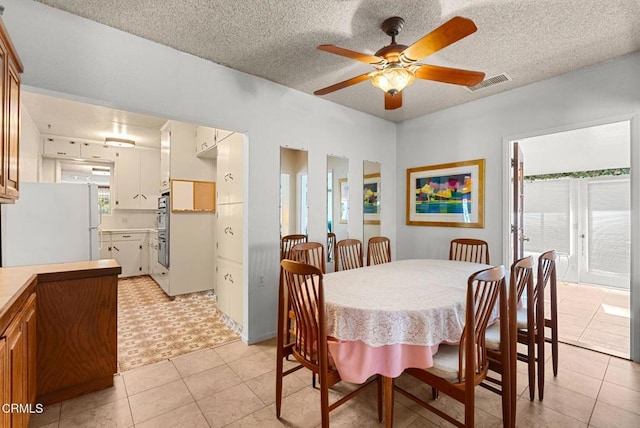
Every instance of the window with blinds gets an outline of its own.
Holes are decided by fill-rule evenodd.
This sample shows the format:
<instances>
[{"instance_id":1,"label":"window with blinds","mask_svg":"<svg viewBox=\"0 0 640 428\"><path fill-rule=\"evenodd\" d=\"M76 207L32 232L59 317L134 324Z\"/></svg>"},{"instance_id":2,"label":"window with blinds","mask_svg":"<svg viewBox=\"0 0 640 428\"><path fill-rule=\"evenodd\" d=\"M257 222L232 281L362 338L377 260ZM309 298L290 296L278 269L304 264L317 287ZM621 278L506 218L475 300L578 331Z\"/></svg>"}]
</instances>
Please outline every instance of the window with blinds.
<instances>
[{"instance_id":1,"label":"window with blinds","mask_svg":"<svg viewBox=\"0 0 640 428\"><path fill-rule=\"evenodd\" d=\"M525 182L524 186L525 202L524 228L525 234L530 240L526 244L526 251L541 253L551 249L561 252L570 253L570 233L571 229L570 206L570 181L568 178L547 180Z\"/></svg>"},{"instance_id":2,"label":"window with blinds","mask_svg":"<svg viewBox=\"0 0 640 428\"><path fill-rule=\"evenodd\" d=\"M624 179L598 180L592 180L587 182L588 212L588 271L597 271L621 274L629 274L630 264L630 181L628 177Z\"/></svg>"},{"instance_id":3,"label":"window with blinds","mask_svg":"<svg viewBox=\"0 0 640 428\"><path fill-rule=\"evenodd\" d=\"M98 201L100 212L100 214L111 214L111 192L109 186L98 186Z\"/></svg>"}]
</instances>

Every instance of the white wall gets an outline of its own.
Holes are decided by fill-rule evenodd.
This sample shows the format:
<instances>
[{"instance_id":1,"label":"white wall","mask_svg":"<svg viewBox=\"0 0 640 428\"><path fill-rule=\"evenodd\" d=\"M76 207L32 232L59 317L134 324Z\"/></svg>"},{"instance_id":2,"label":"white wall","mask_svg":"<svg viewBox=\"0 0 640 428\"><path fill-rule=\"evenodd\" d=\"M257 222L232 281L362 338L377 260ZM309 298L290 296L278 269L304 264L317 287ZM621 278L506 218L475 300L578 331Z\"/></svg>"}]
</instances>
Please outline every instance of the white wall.
<instances>
[{"instance_id":1,"label":"white wall","mask_svg":"<svg viewBox=\"0 0 640 428\"><path fill-rule=\"evenodd\" d=\"M580 124L594 123L623 115L638 114L640 110L640 54L635 54L504 93L482 99L402 123L398 127L397 183L406 180L406 168L481 158L486 158L485 197L485 229L406 226L402 220L405 216L405 190L397 192L396 217L399 221L398 240L403 244L398 247L398 258L421 257L437 257L446 258L450 239L460 236L476 237L489 241L492 262L499 263L503 260L503 231L509 226L503 223L503 208L504 154L505 139L545 134L568 127L584 127ZM636 134L633 144L637 147L639 143Z\"/></svg>"},{"instance_id":2,"label":"white wall","mask_svg":"<svg viewBox=\"0 0 640 428\"><path fill-rule=\"evenodd\" d=\"M3 19L24 65L23 83L32 90L141 113L242 132L249 136L245 156L249 176L245 181L246 273L245 313L243 339L252 342L275 336L279 253L279 145L307 149L309 154L309 240L324 242L326 238L326 154L339 153L350 159L349 181L356 189L362 186L362 161L366 159L382 163L383 188L388 190L388 200L396 200L395 128L394 124L270 82L244 74L32 1L6 0ZM392 210L383 210L382 231L395 244L396 213ZM362 211L350 210L349 237L362 238ZM355 191L351 196L351 206L358 206L361 196ZM258 286L258 276L264 276L264 286Z\"/></svg>"}]
</instances>

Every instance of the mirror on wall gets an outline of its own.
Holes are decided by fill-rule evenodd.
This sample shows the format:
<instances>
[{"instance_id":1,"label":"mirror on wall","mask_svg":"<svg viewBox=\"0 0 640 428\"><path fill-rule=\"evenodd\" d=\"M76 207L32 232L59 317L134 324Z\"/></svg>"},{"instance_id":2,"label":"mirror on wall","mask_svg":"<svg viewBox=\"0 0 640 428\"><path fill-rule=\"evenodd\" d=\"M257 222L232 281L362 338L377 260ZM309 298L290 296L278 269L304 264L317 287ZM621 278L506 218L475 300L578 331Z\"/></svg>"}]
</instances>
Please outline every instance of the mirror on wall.
<instances>
[{"instance_id":1,"label":"mirror on wall","mask_svg":"<svg viewBox=\"0 0 640 428\"><path fill-rule=\"evenodd\" d=\"M365 250L369 239L374 236L380 236L380 220L381 198L381 164L378 162L365 161L363 166L363 243Z\"/></svg>"},{"instance_id":2,"label":"mirror on wall","mask_svg":"<svg viewBox=\"0 0 640 428\"><path fill-rule=\"evenodd\" d=\"M335 242L348 238L348 216L349 212L348 199L348 159L343 157L329 155L327 158L327 234L331 233L335 234ZM327 262L333 262L333 252L328 240L327 249Z\"/></svg>"},{"instance_id":3,"label":"mirror on wall","mask_svg":"<svg viewBox=\"0 0 640 428\"><path fill-rule=\"evenodd\" d=\"M308 160L307 151L280 147L280 237L291 234L308 234L308 211L307 188L308 171L307 164Z\"/></svg>"}]
</instances>

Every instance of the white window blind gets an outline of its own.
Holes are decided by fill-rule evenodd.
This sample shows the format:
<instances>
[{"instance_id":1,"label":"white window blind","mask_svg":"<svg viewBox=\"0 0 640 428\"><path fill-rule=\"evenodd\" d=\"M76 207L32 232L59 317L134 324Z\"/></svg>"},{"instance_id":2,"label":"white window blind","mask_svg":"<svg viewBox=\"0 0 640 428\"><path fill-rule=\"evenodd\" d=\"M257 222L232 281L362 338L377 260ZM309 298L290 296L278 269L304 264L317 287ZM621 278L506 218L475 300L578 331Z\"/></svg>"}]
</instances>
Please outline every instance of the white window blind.
<instances>
[{"instance_id":1,"label":"white window blind","mask_svg":"<svg viewBox=\"0 0 640 428\"><path fill-rule=\"evenodd\" d=\"M618 180L590 180L587 185L588 205L588 267L589 271L599 271L623 274L629 274L630 264L630 179Z\"/></svg>"},{"instance_id":2,"label":"white window blind","mask_svg":"<svg viewBox=\"0 0 640 428\"><path fill-rule=\"evenodd\" d=\"M529 182L524 183L524 208L525 212L524 219L525 226L524 233L530 240L526 244L526 251L541 253L551 249L561 252L570 253L570 179L554 179Z\"/></svg>"}]
</instances>

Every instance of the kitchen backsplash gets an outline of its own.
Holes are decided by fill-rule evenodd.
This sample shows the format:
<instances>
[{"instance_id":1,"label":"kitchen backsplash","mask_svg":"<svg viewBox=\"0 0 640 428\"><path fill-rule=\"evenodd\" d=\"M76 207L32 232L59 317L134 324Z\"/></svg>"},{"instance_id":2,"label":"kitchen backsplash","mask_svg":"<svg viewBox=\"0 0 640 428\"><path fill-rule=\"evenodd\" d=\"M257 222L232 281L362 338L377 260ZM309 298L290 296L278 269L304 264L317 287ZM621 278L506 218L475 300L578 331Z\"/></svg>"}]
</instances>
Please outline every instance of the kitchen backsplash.
<instances>
[{"instance_id":1,"label":"kitchen backsplash","mask_svg":"<svg viewBox=\"0 0 640 428\"><path fill-rule=\"evenodd\" d=\"M101 219L100 228L103 229L141 229L148 228L153 229L157 228L157 215L155 211L114 210L111 215L103 215Z\"/></svg>"}]
</instances>

